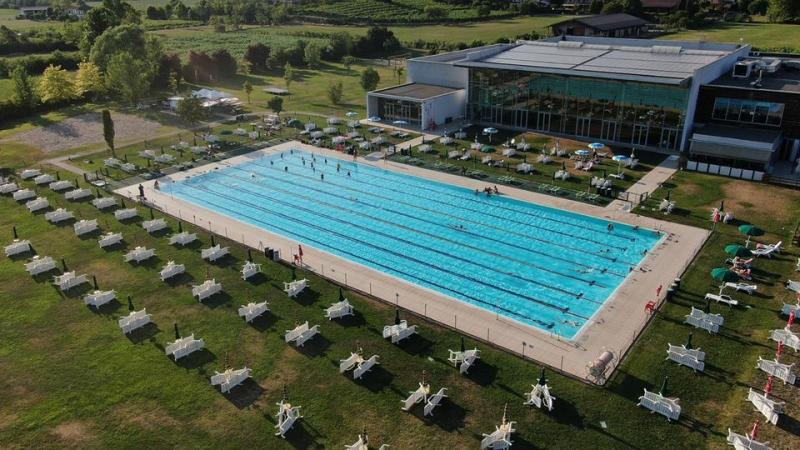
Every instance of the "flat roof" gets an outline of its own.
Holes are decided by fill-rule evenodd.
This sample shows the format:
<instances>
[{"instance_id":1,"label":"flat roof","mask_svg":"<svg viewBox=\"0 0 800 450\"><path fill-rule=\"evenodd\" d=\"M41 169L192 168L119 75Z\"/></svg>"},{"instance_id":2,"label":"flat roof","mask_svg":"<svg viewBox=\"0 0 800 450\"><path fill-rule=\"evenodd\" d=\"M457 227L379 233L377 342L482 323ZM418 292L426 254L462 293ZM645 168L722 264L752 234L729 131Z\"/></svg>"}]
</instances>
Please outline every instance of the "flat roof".
<instances>
[{"instance_id":1,"label":"flat roof","mask_svg":"<svg viewBox=\"0 0 800 450\"><path fill-rule=\"evenodd\" d=\"M768 144L772 144L779 140L782 134L780 129L773 130L750 128L735 126L716 124L706 124L706 125L695 127L693 134L718 138L724 138Z\"/></svg>"},{"instance_id":2,"label":"flat roof","mask_svg":"<svg viewBox=\"0 0 800 450\"><path fill-rule=\"evenodd\" d=\"M708 84L709 86L730 87L738 88L756 91L763 90L767 90L796 93L800 94L800 63L798 63L798 68L787 68L783 66L773 73L764 72L760 82L760 87L750 86L758 78L758 74L752 75L748 78L734 78L729 72Z\"/></svg>"},{"instance_id":3,"label":"flat roof","mask_svg":"<svg viewBox=\"0 0 800 450\"><path fill-rule=\"evenodd\" d=\"M417 100L423 100L434 97L459 91L463 89L452 88L434 85L415 83L409 83L370 92L370 94L378 94L395 97L402 97Z\"/></svg>"},{"instance_id":4,"label":"flat roof","mask_svg":"<svg viewBox=\"0 0 800 450\"><path fill-rule=\"evenodd\" d=\"M452 64L463 67L503 69L580 76L651 82L666 84L682 84L688 81L697 70L713 64L741 47L729 44L710 44L691 42L563 36L558 38L536 41L522 41L504 46L480 47Z\"/></svg>"}]
</instances>

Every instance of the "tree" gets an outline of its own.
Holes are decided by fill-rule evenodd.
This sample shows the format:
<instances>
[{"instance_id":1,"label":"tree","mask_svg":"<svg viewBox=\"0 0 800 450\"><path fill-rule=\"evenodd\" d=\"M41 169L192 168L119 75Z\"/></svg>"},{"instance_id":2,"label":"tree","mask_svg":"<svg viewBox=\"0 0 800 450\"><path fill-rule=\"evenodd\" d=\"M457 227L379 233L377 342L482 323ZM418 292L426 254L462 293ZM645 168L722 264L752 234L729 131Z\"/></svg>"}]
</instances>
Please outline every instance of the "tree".
<instances>
[{"instance_id":1,"label":"tree","mask_svg":"<svg viewBox=\"0 0 800 450\"><path fill-rule=\"evenodd\" d=\"M445 7L437 5L429 5L424 8L425 13L431 20L437 20L442 19L448 16L449 12Z\"/></svg>"},{"instance_id":2,"label":"tree","mask_svg":"<svg viewBox=\"0 0 800 450\"><path fill-rule=\"evenodd\" d=\"M243 89L246 94L249 105L251 102L251 94L253 90L253 86L252 85L249 81L245 81L243 84Z\"/></svg>"},{"instance_id":3,"label":"tree","mask_svg":"<svg viewBox=\"0 0 800 450\"><path fill-rule=\"evenodd\" d=\"M402 77L404 73L404 68L401 66L397 66L394 71L397 79L398 84L402 83L401 82Z\"/></svg>"},{"instance_id":4,"label":"tree","mask_svg":"<svg viewBox=\"0 0 800 450\"><path fill-rule=\"evenodd\" d=\"M380 80L380 75L374 68L368 67L362 72L361 76L360 83L363 89L367 91L371 91L376 89Z\"/></svg>"},{"instance_id":5,"label":"tree","mask_svg":"<svg viewBox=\"0 0 800 450\"><path fill-rule=\"evenodd\" d=\"M348 32L337 32L330 35L328 45L328 49L329 59L334 60L349 55L353 52L354 44L353 38Z\"/></svg>"},{"instance_id":6,"label":"tree","mask_svg":"<svg viewBox=\"0 0 800 450\"><path fill-rule=\"evenodd\" d=\"M343 86L341 81L337 82L328 86L327 93L328 98L332 104L337 105L339 104L343 96Z\"/></svg>"},{"instance_id":7,"label":"tree","mask_svg":"<svg viewBox=\"0 0 800 450\"><path fill-rule=\"evenodd\" d=\"M288 89L289 91L294 75L294 70L291 64L287 62L285 66L284 67L284 79L287 91Z\"/></svg>"},{"instance_id":8,"label":"tree","mask_svg":"<svg viewBox=\"0 0 800 450\"><path fill-rule=\"evenodd\" d=\"M603 6L603 1L601 0L592 0L590 4L589 11L592 14L597 14L601 13Z\"/></svg>"},{"instance_id":9,"label":"tree","mask_svg":"<svg viewBox=\"0 0 800 450\"><path fill-rule=\"evenodd\" d=\"M218 49L211 54L211 61L220 77L223 78L228 78L236 74L237 68L237 63L234 57L229 52L227 49Z\"/></svg>"},{"instance_id":10,"label":"tree","mask_svg":"<svg viewBox=\"0 0 800 450\"><path fill-rule=\"evenodd\" d=\"M343 57L341 62L344 66L346 70L350 70L351 67L354 62L355 64L355 59L353 56L347 55Z\"/></svg>"},{"instance_id":11,"label":"tree","mask_svg":"<svg viewBox=\"0 0 800 450\"><path fill-rule=\"evenodd\" d=\"M109 110L105 109L102 112L103 134L105 141L112 154L113 157L116 157L115 152L115 134L114 123Z\"/></svg>"},{"instance_id":12,"label":"tree","mask_svg":"<svg viewBox=\"0 0 800 450\"><path fill-rule=\"evenodd\" d=\"M106 30L96 41L91 50L89 60L96 64L101 70L105 70L110 59L117 53L126 52L136 56L137 60L143 61L154 68L163 53L163 49L155 36L147 34L142 26L134 25L123 25Z\"/></svg>"},{"instance_id":13,"label":"tree","mask_svg":"<svg viewBox=\"0 0 800 450\"><path fill-rule=\"evenodd\" d=\"M769 0L769 5L767 11L767 17L770 22L777 23L787 22L792 19L797 18L800 13L800 1L794 0Z\"/></svg>"},{"instance_id":14,"label":"tree","mask_svg":"<svg viewBox=\"0 0 800 450\"><path fill-rule=\"evenodd\" d=\"M206 111L202 104L201 99L193 96L188 96L179 102L176 109L176 113L185 120L190 123L196 123L206 118Z\"/></svg>"},{"instance_id":15,"label":"tree","mask_svg":"<svg viewBox=\"0 0 800 450\"><path fill-rule=\"evenodd\" d=\"M17 65L11 72L11 78L13 85L13 91L12 99L13 103L22 108L28 110L33 109L36 105L37 100L35 95L33 83L23 65Z\"/></svg>"},{"instance_id":16,"label":"tree","mask_svg":"<svg viewBox=\"0 0 800 450\"><path fill-rule=\"evenodd\" d=\"M612 0L606 3L605 3L602 9L602 14L608 14L619 13L624 12L624 6L621 0Z\"/></svg>"},{"instance_id":17,"label":"tree","mask_svg":"<svg viewBox=\"0 0 800 450\"><path fill-rule=\"evenodd\" d=\"M267 60L270 55L270 48L261 43L257 43L251 44L247 47L244 57L244 60L248 61L252 66L253 68L262 69L266 69Z\"/></svg>"},{"instance_id":18,"label":"tree","mask_svg":"<svg viewBox=\"0 0 800 450\"><path fill-rule=\"evenodd\" d=\"M767 11L769 7L769 0L754 0L748 4L746 10L749 14L754 15L759 15L763 16L767 14Z\"/></svg>"},{"instance_id":19,"label":"tree","mask_svg":"<svg viewBox=\"0 0 800 450\"><path fill-rule=\"evenodd\" d=\"M641 0L622 0L623 8L625 12L629 14L638 16L643 13L643 6Z\"/></svg>"},{"instance_id":20,"label":"tree","mask_svg":"<svg viewBox=\"0 0 800 450\"><path fill-rule=\"evenodd\" d=\"M120 19L110 10L101 6L90 9L86 14L83 20L83 34L81 42L81 49L87 54L93 45L96 39L108 29L116 26L120 24Z\"/></svg>"},{"instance_id":21,"label":"tree","mask_svg":"<svg viewBox=\"0 0 800 450\"><path fill-rule=\"evenodd\" d=\"M58 103L66 101L74 97L75 91L74 85L70 74L59 66L55 66L51 64L44 71L37 87L38 94L43 103Z\"/></svg>"},{"instance_id":22,"label":"tree","mask_svg":"<svg viewBox=\"0 0 800 450\"><path fill-rule=\"evenodd\" d=\"M122 52L113 56L109 62L106 72L106 86L113 92L132 105L136 104L142 96L148 94L153 76L152 67L145 61L133 57L129 52Z\"/></svg>"},{"instance_id":23,"label":"tree","mask_svg":"<svg viewBox=\"0 0 800 450\"><path fill-rule=\"evenodd\" d=\"M74 83L75 93L76 97L82 97L90 93L94 94L98 94L103 92L105 88L100 70L94 63L87 61L79 63Z\"/></svg>"},{"instance_id":24,"label":"tree","mask_svg":"<svg viewBox=\"0 0 800 450\"><path fill-rule=\"evenodd\" d=\"M320 65L321 53L321 49L319 45L315 42L311 42L305 46L304 55L304 60L309 68L315 68Z\"/></svg>"},{"instance_id":25,"label":"tree","mask_svg":"<svg viewBox=\"0 0 800 450\"><path fill-rule=\"evenodd\" d=\"M491 8L489 5L485 4L481 4L477 6L476 11L478 17L488 17L491 13Z\"/></svg>"},{"instance_id":26,"label":"tree","mask_svg":"<svg viewBox=\"0 0 800 450\"><path fill-rule=\"evenodd\" d=\"M274 96L268 101L267 105L272 111L279 115L283 109L283 97Z\"/></svg>"}]
</instances>

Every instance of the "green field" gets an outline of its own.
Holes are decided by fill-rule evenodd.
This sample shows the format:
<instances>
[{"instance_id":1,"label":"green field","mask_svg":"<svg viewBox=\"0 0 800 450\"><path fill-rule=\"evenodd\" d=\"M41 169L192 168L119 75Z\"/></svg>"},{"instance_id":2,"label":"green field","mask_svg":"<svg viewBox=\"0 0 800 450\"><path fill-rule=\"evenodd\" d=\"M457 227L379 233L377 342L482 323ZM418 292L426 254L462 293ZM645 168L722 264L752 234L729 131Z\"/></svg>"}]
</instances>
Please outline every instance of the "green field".
<instances>
[{"instance_id":1,"label":"green field","mask_svg":"<svg viewBox=\"0 0 800 450\"><path fill-rule=\"evenodd\" d=\"M760 50L789 51L800 52L800 26L787 24L775 24L759 22L744 23L720 22L711 27L668 34L663 36L664 39L677 40L720 42L737 44L741 43L750 44L755 48Z\"/></svg>"},{"instance_id":2,"label":"green field","mask_svg":"<svg viewBox=\"0 0 800 450\"><path fill-rule=\"evenodd\" d=\"M387 2L378 0L330 0L308 5L301 5L295 12L300 15L319 17L328 20L335 20L348 21L348 23L395 22L407 23L412 22L424 22L432 20L424 13L425 7L430 5L441 6L447 9L448 13L447 20L474 20L480 18L475 9L470 6L450 5L430 0L396 0ZM498 15L513 14L511 11L493 10L490 15Z\"/></svg>"},{"instance_id":3,"label":"green field","mask_svg":"<svg viewBox=\"0 0 800 450\"><path fill-rule=\"evenodd\" d=\"M44 28L55 26L60 26L59 22L38 21L24 20L20 20L16 19L18 12L16 9L0 9L0 24L15 30L24 30Z\"/></svg>"}]
</instances>

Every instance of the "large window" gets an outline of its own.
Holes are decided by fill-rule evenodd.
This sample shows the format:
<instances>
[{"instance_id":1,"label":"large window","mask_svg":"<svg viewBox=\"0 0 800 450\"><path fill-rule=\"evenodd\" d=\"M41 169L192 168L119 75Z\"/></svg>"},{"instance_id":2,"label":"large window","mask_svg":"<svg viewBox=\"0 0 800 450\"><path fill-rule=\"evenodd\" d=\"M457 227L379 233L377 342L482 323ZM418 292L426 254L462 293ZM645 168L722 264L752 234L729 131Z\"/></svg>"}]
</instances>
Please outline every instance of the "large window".
<instances>
[{"instance_id":1,"label":"large window","mask_svg":"<svg viewBox=\"0 0 800 450\"><path fill-rule=\"evenodd\" d=\"M675 150L679 147L684 125L688 91L685 87L591 78L571 77L516 71L471 69L469 79L468 118L514 128L526 128L566 135L571 135L633 145Z\"/></svg>"},{"instance_id":2,"label":"large window","mask_svg":"<svg viewBox=\"0 0 800 450\"><path fill-rule=\"evenodd\" d=\"M785 105L780 103L764 102L740 99L722 98L716 98L713 113L713 119L762 125L777 126L781 125Z\"/></svg>"}]
</instances>

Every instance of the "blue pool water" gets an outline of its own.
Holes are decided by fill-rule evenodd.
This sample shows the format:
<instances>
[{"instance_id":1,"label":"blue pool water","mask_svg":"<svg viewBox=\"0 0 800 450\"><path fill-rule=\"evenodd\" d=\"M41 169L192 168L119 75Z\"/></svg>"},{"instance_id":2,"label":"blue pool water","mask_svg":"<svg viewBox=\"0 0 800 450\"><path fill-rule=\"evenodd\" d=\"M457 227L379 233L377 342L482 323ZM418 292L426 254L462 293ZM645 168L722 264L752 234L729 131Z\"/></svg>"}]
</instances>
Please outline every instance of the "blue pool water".
<instances>
[{"instance_id":1,"label":"blue pool water","mask_svg":"<svg viewBox=\"0 0 800 450\"><path fill-rule=\"evenodd\" d=\"M616 223L610 233L604 220L500 196L477 195L468 189L343 160L295 150L265 156L174 183L171 190L176 197L442 293L455 298L567 338L573 338L660 238L654 231Z\"/></svg>"}]
</instances>

